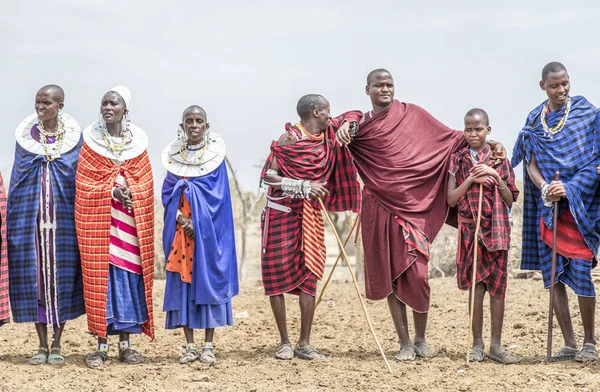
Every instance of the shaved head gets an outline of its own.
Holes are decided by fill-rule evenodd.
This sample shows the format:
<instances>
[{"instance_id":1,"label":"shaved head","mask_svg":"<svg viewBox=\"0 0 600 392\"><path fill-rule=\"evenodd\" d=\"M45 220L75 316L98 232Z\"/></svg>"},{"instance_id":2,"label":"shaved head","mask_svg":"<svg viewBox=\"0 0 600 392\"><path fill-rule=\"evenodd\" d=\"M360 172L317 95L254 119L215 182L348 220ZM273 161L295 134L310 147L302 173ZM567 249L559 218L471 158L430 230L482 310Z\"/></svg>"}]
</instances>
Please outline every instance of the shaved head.
<instances>
[{"instance_id":1,"label":"shaved head","mask_svg":"<svg viewBox=\"0 0 600 392\"><path fill-rule=\"evenodd\" d=\"M543 67L542 74L542 81L546 81L549 74L552 73L556 73L564 71L568 74L566 67L561 63L559 62L551 62L547 64Z\"/></svg>"},{"instance_id":2,"label":"shaved head","mask_svg":"<svg viewBox=\"0 0 600 392\"><path fill-rule=\"evenodd\" d=\"M207 115L205 110L201 107L197 105L191 105L185 109L182 115L182 120L184 120L187 115L194 112L199 113L203 116L206 121L207 119Z\"/></svg>"},{"instance_id":3,"label":"shaved head","mask_svg":"<svg viewBox=\"0 0 600 392\"><path fill-rule=\"evenodd\" d=\"M302 121L307 121L314 110L321 110L329 103L322 95L316 94L309 94L300 98L297 104L297 113Z\"/></svg>"},{"instance_id":4,"label":"shaved head","mask_svg":"<svg viewBox=\"0 0 600 392\"><path fill-rule=\"evenodd\" d=\"M367 85L371 85L374 82L376 75L381 74L387 74L391 77L392 77L391 73L387 70L382 68L378 68L380 69L376 69L370 72L367 77Z\"/></svg>"},{"instance_id":5,"label":"shaved head","mask_svg":"<svg viewBox=\"0 0 600 392\"><path fill-rule=\"evenodd\" d=\"M65 95L64 91L60 86L53 84L49 84L39 89L38 94L42 92L46 92L47 93L58 100L59 102L63 102L64 101Z\"/></svg>"},{"instance_id":6,"label":"shaved head","mask_svg":"<svg viewBox=\"0 0 600 392\"><path fill-rule=\"evenodd\" d=\"M479 116L484 120L486 125L489 126L489 117L486 111L480 108L473 108L467 112L464 118L466 118L465 119L474 117Z\"/></svg>"}]
</instances>

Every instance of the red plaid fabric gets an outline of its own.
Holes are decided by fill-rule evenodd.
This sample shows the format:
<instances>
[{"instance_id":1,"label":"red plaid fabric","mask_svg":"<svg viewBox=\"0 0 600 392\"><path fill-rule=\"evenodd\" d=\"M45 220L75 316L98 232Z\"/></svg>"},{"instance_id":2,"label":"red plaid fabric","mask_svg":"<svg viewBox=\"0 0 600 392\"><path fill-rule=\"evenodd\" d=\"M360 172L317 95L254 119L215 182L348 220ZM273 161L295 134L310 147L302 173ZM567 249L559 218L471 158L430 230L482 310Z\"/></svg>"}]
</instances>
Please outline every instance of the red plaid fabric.
<instances>
[{"instance_id":1,"label":"red plaid fabric","mask_svg":"<svg viewBox=\"0 0 600 392\"><path fill-rule=\"evenodd\" d=\"M2 176L0 174L0 232L1 236L0 247L0 319L0 325L9 321L9 295L8 260L8 253L7 230L6 222L7 220L7 200Z\"/></svg>"},{"instance_id":2,"label":"red plaid fabric","mask_svg":"<svg viewBox=\"0 0 600 392\"><path fill-rule=\"evenodd\" d=\"M299 293L297 289L316 294L316 279L322 279L325 261L324 228L318 200L307 202L286 198L276 202L292 209L289 213L266 208L261 223L263 239L262 265L263 281L266 295L276 295L284 292ZM327 130L323 141L316 141L303 137L302 131L288 123L285 132L280 141L288 137L297 141L293 144L283 145L274 141L271 146L271 153L267 159L261 174L262 180L276 158L283 177L325 183L331 194L323 201L329 211L352 210L358 212L360 208L360 186L357 180L357 173L348 150L337 145L335 141L335 132L344 121L359 121L362 115L359 111L346 113L332 120ZM279 198L283 196L282 190L270 189L269 197ZM307 222L302 218L311 216Z\"/></svg>"},{"instance_id":3,"label":"red plaid fabric","mask_svg":"<svg viewBox=\"0 0 600 392\"><path fill-rule=\"evenodd\" d=\"M106 306L108 279L112 189L116 177L120 171L125 178L132 194L134 205L133 211L135 218L141 256L146 302L149 320L142 327L144 333L154 340L154 330L152 296L154 269L154 191L152 171L147 151L117 167L109 159L95 153L85 142L79 157L76 180L75 220L80 251L84 286L84 295L89 331L101 337L106 337Z\"/></svg>"},{"instance_id":4,"label":"red plaid fabric","mask_svg":"<svg viewBox=\"0 0 600 392\"><path fill-rule=\"evenodd\" d=\"M483 187L483 193L480 230L478 234L478 266L476 276L476 281L485 283L490 294L499 298L504 298L507 276L508 250L510 246L510 227L508 209L501 197L500 192L497 187L491 188ZM459 237L457 255L457 279L459 288L465 290L470 288L473 260L475 221L478 213L479 184L473 184L462 198L458 201L459 221ZM514 173L508 160L503 160L499 165L493 162L491 148L487 145L478 153L477 161L496 169L511 191L515 201L520 193L516 187ZM474 164L469 148L467 147L454 154L451 159L449 171L454 177L458 186L464 182Z\"/></svg>"}]
</instances>

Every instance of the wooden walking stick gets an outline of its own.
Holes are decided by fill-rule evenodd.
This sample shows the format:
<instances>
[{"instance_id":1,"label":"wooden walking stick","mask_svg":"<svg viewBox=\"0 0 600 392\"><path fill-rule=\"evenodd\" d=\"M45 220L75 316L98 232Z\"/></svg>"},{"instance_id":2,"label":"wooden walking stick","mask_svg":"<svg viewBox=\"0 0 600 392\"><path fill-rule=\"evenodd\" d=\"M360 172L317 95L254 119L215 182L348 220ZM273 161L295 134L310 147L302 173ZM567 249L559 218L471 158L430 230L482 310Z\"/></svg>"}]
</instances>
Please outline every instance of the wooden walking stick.
<instances>
[{"instance_id":1,"label":"wooden walking stick","mask_svg":"<svg viewBox=\"0 0 600 392\"><path fill-rule=\"evenodd\" d=\"M557 248L556 244L557 240L557 230L558 208L558 201L555 201L553 208L553 237L552 248L551 269L549 293L550 296L549 301L548 330L547 344L546 363L550 363L552 355L552 344L553 322L553 312L554 292L556 269L556 262ZM555 181L559 181L560 172L556 170L555 177Z\"/></svg>"},{"instance_id":2,"label":"wooden walking stick","mask_svg":"<svg viewBox=\"0 0 600 392\"><path fill-rule=\"evenodd\" d=\"M480 184L479 191L479 195L477 215L475 231L473 240L474 242L473 265L472 266L472 277L470 295L470 317L468 338L467 345L466 358L466 362L469 363L469 357L471 349L471 340L473 331L474 309L475 292L476 280L477 264L478 256L478 233L480 229L481 219L481 214L483 194L483 184Z\"/></svg>"},{"instance_id":3,"label":"wooden walking stick","mask_svg":"<svg viewBox=\"0 0 600 392\"><path fill-rule=\"evenodd\" d=\"M342 252L340 250L328 277L322 288L319 296L316 302L315 309L316 309L322 300L323 295L332 277L334 271L339 261L342 256ZM360 217L358 213L351 228L343 244L344 248L352 236L353 232L356 227Z\"/></svg>"},{"instance_id":4,"label":"wooden walking stick","mask_svg":"<svg viewBox=\"0 0 600 392\"><path fill-rule=\"evenodd\" d=\"M320 204L326 218L333 232L340 247L350 273L357 293L364 313L371 332L374 338L380 353L384 360L388 370L392 375L393 373L387 358L377 337L374 329L369 317L366 306L361 295L359 287L344 247L334 225L329 216L321 198L318 198Z\"/></svg>"}]
</instances>

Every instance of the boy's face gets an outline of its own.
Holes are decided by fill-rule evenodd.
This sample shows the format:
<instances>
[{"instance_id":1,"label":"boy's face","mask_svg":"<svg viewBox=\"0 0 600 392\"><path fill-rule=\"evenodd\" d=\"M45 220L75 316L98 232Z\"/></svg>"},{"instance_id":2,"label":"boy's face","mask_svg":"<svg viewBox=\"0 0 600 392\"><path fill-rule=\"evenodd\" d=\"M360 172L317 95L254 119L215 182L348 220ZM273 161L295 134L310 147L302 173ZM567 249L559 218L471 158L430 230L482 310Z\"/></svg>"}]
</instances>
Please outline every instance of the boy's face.
<instances>
[{"instance_id":1,"label":"boy's face","mask_svg":"<svg viewBox=\"0 0 600 392\"><path fill-rule=\"evenodd\" d=\"M475 150L481 149L485 144L487 135L491 132L491 128L486 122L483 116L477 114L470 116L465 118L465 123L464 134L470 147Z\"/></svg>"}]
</instances>

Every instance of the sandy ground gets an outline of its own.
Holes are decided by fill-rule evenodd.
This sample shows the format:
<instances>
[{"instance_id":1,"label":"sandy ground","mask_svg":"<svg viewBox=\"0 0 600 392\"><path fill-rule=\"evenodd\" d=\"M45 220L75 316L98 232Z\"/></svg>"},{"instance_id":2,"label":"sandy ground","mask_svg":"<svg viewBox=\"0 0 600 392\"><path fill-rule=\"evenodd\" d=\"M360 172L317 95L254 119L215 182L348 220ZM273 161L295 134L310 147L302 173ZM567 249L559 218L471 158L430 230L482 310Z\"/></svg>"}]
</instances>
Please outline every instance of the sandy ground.
<instances>
[{"instance_id":1,"label":"sandy ground","mask_svg":"<svg viewBox=\"0 0 600 392\"><path fill-rule=\"evenodd\" d=\"M540 363L545 354L547 307L547 294L542 290L540 281L524 280L509 280L504 336L505 347L524 358L522 365L504 366L489 362L467 365L464 359L467 325L466 307L467 295L457 289L453 278L432 280L432 306L427 338L438 354L436 358L408 363L393 362L398 345L385 302L368 303L368 309L379 338L390 361L394 375L389 374L370 334L352 284L347 282L337 282L327 291L326 298L332 298L334 306L328 306L324 301L317 310L312 343L335 356L328 361L310 362L297 359L283 362L272 358L278 342L278 336L268 303L259 284L243 284L240 295L234 300L234 313L238 315L235 327L216 330L216 344L217 366L209 367L197 362L191 365L179 365L178 360L184 349L182 332L164 330L164 315L161 311L164 282L156 281L155 300L157 320L157 340L151 343L146 337L136 336L132 342L147 358L146 363L135 366L122 364L115 358L117 350L111 349L111 358L102 370L90 370L83 364L94 345L94 339L85 333L85 316L67 324L62 349L68 363L58 369L49 365L34 367L25 362L36 349L37 339L33 325L12 323L0 328L0 385L3 391L39 390L56 391L183 391L188 390L295 391L329 390L436 391L591 391L600 390L600 365L570 362L547 365ZM292 338L298 336L298 300L288 296L288 320ZM572 298L572 314L580 345L583 338L576 301ZM555 325L555 348L561 344L560 333ZM489 339L489 328L484 336Z\"/></svg>"}]
</instances>

